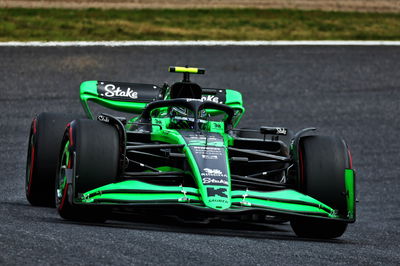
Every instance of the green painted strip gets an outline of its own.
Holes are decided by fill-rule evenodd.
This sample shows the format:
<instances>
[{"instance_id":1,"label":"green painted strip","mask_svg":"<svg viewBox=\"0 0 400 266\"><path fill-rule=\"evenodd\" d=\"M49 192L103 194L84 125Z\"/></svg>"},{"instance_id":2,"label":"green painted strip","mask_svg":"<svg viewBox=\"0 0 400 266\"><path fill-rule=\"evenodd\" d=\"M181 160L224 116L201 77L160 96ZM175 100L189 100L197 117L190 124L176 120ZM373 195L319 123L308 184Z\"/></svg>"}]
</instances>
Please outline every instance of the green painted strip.
<instances>
[{"instance_id":1,"label":"green painted strip","mask_svg":"<svg viewBox=\"0 0 400 266\"><path fill-rule=\"evenodd\" d=\"M95 199L90 203L95 203L124 204L133 204L131 205L138 204L148 204L152 205L165 204L177 204L184 203L188 204L189 202L194 204L198 204L203 202L199 200L191 200L189 201L168 199L154 200L136 200L122 199L118 199L98 198L100 199Z\"/></svg>"},{"instance_id":2,"label":"green painted strip","mask_svg":"<svg viewBox=\"0 0 400 266\"><path fill-rule=\"evenodd\" d=\"M84 193L84 195L87 195L99 191L103 190L120 189L145 190L154 191L159 190L157 191L171 192L179 190L182 191L182 189L186 191L190 191L192 193L199 194L198 189L190 187L170 186L163 186L155 185L139 181L133 180L127 180L129 181L124 181L116 183L109 184Z\"/></svg>"},{"instance_id":3,"label":"green painted strip","mask_svg":"<svg viewBox=\"0 0 400 266\"><path fill-rule=\"evenodd\" d=\"M133 194L131 193L127 194L117 193L111 194L100 194L95 196L88 199L82 200L88 203L99 200L108 201L106 200L123 201L129 201L142 202L140 201L149 202L154 201L154 202L167 200L172 201L177 203L180 202L190 202L191 200L196 201L200 200L198 196L188 195L185 196L183 193L176 194L174 193L144 194L146 193Z\"/></svg>"},{"instance_id":4,"label":"green painted strip","mask_svg":"<svg viewBox=\"0 0 400 266\"><path fill-rule=\"evenodd\" d=\"M282 190L269 192L245 191L232 191L232 197L234 202L240 202L244 205L251 206L265 207L279 209L287 211L302 212L311 212L318 213L332 217L336 217L333 214L334 210L328 206L324 204L313 198L303 194L297 191L289 189Z\"/></svg>"},{"instance_id":5,"label":"green painted strip","mask_svg":"<svg viewBox=\"0 0 400 266\"><path fill-rule=\"evenodd\" d=\"M348 218L352 220L355 220L356 216L355 203L355 175L354 170L350 169L346 169L345 172L345 181L347 200Z\"/></svg>"},{"instance_id":6,"label":"green painted strip","mask_svg":"<svg viewBox=\"0 0 400 266\"><path fill-rule=\"evenodd\" d=\"M270 209L274 209L289 212L304 212L311 213L322 214L325 216L330 216L334 217L328 212L327 212L321 208L306 205L287 203L278 202L262 200L258 199L250 198L246 198L245 200L241 199L232 199L232 202L237 204L238 203L246 207L256 207Z\"/></svg>"},{"instance_id":7,"label":"green painted strip","mask_svg":"<svg viewBox=\"0 0 400 266\"><path fill-rule=\"evenodd\" d=\"M247 199L251 198L252 199L256 199L269 201L283 203L295 204L314 207L324 210L328 213L332 213L332 209L328 207L328 209L324 204L318 203L319 204L312 202L304 201L291 199L287 199L273 198L256 196L252 195L248 195ZM243 198L243 196L234 196L231 198Z\"/></svg>"},{"instance_id":8,"label":"green painted strip","mask_svg":"<svg viewBox=\"0 0 400 266\"><path fill-rule=\"evenodd\" d=\"M315 206L321 206L321 208L332 211L333 213L333 209L317 200L309 196L303 194L295 190L289 189L282 190L268 192L248 191L232 191L232 197L243 197L243 195L247 195L247 197L255 197L272 201L276 200L282 202L284 201L303 202L309 203Z\"/></svg>"}]
</instances>

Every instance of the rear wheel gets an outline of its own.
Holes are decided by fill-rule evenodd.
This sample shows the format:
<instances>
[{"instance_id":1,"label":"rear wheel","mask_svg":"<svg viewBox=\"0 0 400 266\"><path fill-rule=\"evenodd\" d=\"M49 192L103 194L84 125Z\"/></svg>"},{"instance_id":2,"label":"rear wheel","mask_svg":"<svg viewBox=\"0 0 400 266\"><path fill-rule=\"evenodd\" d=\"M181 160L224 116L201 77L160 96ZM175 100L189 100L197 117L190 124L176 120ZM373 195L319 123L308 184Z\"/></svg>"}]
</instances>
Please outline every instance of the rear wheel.
<instances>
[{"instance_id":1,"label":"rear wheel","mask_svg":"<svg viewBox=\"0 0 400 266\"><path fill-rule=\"evenodd\" d=\"M79 117L79 115L69 114L47 113L41 113L33 119L31 126L29 141L28 146L26 171L25 188L27 200L33 205L38 206L54 206L54 183L57 166L57 161L62 138L66 125L71 121Z\"/></svg>"},{"instance_id":2,"label":"rear wheel","mask_svg":"<svg viewBox=\"0 0 400 266\"><path fill-rule=\"evenodd\" d=\"M320 136L307 136L300 139L299 152L300 169L299 178L299 188L301 192L314 198L329 206L335 210L339 216L346 217L347 213L347 196L345 184L345 169L350 169L350 160L348 150L345 142L341 139L336 137ZM294 231L297 235L302 237L325 238L335 238L341 236L345 231L348 223L336 221L311 218L298 218L291 220L291 225Z\"/></svg>"},{"instance_id":3,"label":"rear wheel","mask_svg":"<svg viewBox=\"0 0 400 266\"><path fill-rule=\"evenodd\" d=\"M66 130L63 138L56 181L56 205L59 213L64 219L95 222L102 222L106 220L109 208L79 204L79 197L84 193L88 191L107 184L115 182L118 173L119 151L119 136L116 128L110 125L101 122L90 120L74 120Z\"/></svg>"}]
</instances>

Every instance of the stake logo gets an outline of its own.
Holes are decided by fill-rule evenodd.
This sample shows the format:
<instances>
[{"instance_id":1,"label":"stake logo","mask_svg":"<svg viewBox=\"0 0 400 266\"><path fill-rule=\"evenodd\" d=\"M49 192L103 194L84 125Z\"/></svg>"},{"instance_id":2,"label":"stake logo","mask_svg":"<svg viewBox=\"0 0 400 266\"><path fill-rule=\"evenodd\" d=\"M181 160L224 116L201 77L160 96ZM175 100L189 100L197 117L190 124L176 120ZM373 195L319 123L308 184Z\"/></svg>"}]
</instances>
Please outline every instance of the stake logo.
<instances>
[{"instance_id":1,"label":"stake logo","mask_svg":"<svg viewBox=\"0 0 400 266\"><path fill-rule=\"evenodd\" d=\"M104 94L101 94L101 96L110 97L110 98L115 97L127 97L133 99L137 99L138 97L138 93L130 88L129 87L125 90L121 90L121 88L119 87L117 87L113 84L108 84L104 86L104 90L105 90Z\"/></svg>"},{"instance_id":2,"label":"stake logo","mask_svg":"<svg viewBox=\"0 0 400 266\"><path fill-rule=\"evenodd\" d=\"M212 95L204 95L206 96L202 96L201 100L204 101L211 101L216 103L220 103L219 98L219 97Z\"/></svg>"},{"instance_id":3,"label":"stake logo","mask_svg":"<svg viewBox=\"0 0 400 266\"><path fill-rule=\"evenodd\" d=\"M228 185L228 181L224 179L218 179L206 177L202 179L203 183L203 184L208 185L210 184L215 185Z\"/></svg>"}]
</instances>

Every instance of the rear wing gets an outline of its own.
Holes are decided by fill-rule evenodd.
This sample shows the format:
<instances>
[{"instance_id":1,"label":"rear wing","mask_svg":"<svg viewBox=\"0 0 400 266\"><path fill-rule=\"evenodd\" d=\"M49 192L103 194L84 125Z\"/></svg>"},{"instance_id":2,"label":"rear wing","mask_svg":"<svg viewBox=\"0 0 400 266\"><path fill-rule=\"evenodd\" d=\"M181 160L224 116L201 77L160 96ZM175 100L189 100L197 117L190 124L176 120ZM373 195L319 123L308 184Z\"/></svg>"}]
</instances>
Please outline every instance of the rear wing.
<instances>
[{"instance_id":1,"label":"rear wing","mask_svg":"<svg viewBox=\"0 0 400 266\"><path fill-rule=\"evenodd\" d=\"M139 114L141 113L148 103L158 100L166 99L162 88L156 85L149 84L103 81L84 81L80 87L80 99L86 113L89 118L93 119L93 115L89 107L89 100L108 108L118 111ZM244 112L242 97L241 93L237 91L228 89L208 88L202 88L202 100L207 101L211 101L228 105L235 109L235 114L233 124L237 124Z\"/></svg>"},{"instance_id":2,"label":"rear wing","mask_svg":"<svg viewBox=\"0 0 400 266\"><path fill-rule=\"evenodd\" d=\"M240 92L233 90L229 89L209 88L202 88L202 95L201 99L204 101L211 101L227 105L234 109L234 115L232 121L233 126L236 126L245 112L243 105L242 96Z\"/></svg>"},{"instance_id":3,"label":"rear wing","mask_svg":"<svg viewBox=\"0 0 400 266\"><path fill-rule=\"evenodd\" d=\"M108 108L119 111L138 114L142 112L146 105L151 102L157 100L162 99L161 88L156 85L150 84L131 83L103 81L84 81L80 87L80 99L87 116L92 119L93 116L88 104L89 100Z\"/></svg>"}]
</instances>

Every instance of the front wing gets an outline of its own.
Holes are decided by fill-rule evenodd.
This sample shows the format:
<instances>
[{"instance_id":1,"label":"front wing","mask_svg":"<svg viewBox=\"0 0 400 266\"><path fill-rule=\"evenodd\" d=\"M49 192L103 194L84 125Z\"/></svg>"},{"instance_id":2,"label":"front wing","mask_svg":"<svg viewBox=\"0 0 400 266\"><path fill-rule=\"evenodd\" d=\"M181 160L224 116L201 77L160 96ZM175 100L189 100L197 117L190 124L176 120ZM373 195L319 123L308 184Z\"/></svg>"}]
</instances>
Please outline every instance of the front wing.
<instances>
[{"instance_id":1,"label":"front wing","mask_svg":"<svg viewBox=\"0 0 400 266\"><path fill-rule=\"evenodd\" d=\"M348 212L347 217L339 216L334 209L319 201L311 197L291 189L285 189L276 191L264 192L245 190L231 190L231 203L230 207L222 210L211 209L205 206L202 200L198 189L192 187L176 186L161 186L134 180L130 180L106 185L84 193L74 200L74 204L91 205L124 206L146 205L151 206L163 205L174 206L172 205L191 207L196 210L227 214L231 213L255 211L278 216L306 216L351 222L355 222L354 201L354 182L352 182L354 174L353 170L347 170L345 174L348 206Z\"/></svg>"}]
</instances>

